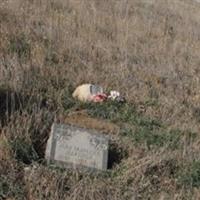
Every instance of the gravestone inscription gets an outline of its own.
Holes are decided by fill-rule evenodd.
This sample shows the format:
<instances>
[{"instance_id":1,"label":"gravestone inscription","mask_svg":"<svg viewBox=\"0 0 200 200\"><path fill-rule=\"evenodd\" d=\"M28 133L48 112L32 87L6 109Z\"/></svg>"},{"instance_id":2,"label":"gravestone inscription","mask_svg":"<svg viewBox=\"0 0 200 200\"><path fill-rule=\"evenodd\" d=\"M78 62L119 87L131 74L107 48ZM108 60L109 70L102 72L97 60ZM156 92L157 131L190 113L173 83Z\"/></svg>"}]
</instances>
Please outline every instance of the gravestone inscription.
<instances>
[{"instance_id":1,"label":"gravestone inscription","mask_svg":"<svg viewBox=\"0 0 200 200\"><path fill-rule=\"evenodd\" d=\"M88 169L92 169L105 170L107 169L108 155L108 139L106 136L91 130L86 129L73 126L64 124L59 124L53 123L50 136L48 140L45 154L45 158L47 159L48 164L53 163L59 166L64 167L68 167L77 168L84 167Z\"/></svg>"}]
</instances>

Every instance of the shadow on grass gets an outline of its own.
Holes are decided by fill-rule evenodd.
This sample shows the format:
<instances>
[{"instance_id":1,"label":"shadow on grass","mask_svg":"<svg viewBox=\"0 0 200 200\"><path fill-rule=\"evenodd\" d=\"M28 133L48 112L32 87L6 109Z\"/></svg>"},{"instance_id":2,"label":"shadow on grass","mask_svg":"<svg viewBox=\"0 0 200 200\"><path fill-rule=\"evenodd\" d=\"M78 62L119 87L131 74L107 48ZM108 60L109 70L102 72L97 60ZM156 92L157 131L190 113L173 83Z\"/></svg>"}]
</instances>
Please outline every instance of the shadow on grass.
<instances>
[{"instance_id":1,"label":"shadow on grass","mask_svg":"<svg viewBox=\"0 0 200 200\"><path fill-rule=\"evenodd\" d=\"M114 166L120 163L122 159L126 158L128 156L128 152L124 149L121 147L120 147L115 143L111 143L109 147L108 158L108 169L113 169Z\"/></svg>"},{"instance_id":2,"label":"shadow on grass","mask_svg":"<svg viewBox=\"0 0 200 200\"><path fill-rule=\"evenodd\" d=\"M0 88L0 121L3 126L8 120L12 113L13 113L18 110L20 110L23 106L23 99L21 95L20 94L9 89L4 89Z\"/></svg>"},{"instance_id":3,"label":"shadow on grass","mask_svg":"<svg viewBox=\"0 0 200 200\"><path fill-rule=\"evenodd\" d=\"M9 142L14 153L15 159L26 164L30 164L34 161L37 161L44 158L45 146L48 136L50 127L53 120L53 113L49 112L45 103L43 99L39 99L33 96L26 96L7 88L0 88L0 122L1 128L7 126L11 122L17 124L13 124L14 127L18 126L20 122L17 121L16 116L20 117L21 116L23 117L24 113L26 113L24 117L32 121L31 125L27 124L20 124L21 132L28 133L28 135L24 134L16 134L16 130L10 130ZM38 113L42 113L42 114L38 116ZM28 130L23 130L27 128L28 126ZM40 117L40 120L37 118Z\"/></svg>"}]
</instances>

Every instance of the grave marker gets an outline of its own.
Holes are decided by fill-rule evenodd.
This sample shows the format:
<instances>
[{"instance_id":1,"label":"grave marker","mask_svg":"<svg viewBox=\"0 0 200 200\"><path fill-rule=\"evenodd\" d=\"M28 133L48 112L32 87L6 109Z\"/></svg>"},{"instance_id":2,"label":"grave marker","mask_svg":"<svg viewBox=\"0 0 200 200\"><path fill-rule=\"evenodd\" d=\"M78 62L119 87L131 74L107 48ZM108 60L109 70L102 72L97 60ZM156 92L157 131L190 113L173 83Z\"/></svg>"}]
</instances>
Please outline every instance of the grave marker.
<instances>
[{"instance_id":1,"label":"grave marker","mask_svg":"<svg viewBox=\"0 0 200 200\"><path fill-rule=\"evenodd\" d=\"M48 164L54 163L62 167L83 168L92 169L105 170L107 169L108 155L108 138L104 135L100 134L95 131L64 124L59 124L53 123L50 136L48 140L45 154L45 158L47 159Z\"/></svg>"}]
</instances>

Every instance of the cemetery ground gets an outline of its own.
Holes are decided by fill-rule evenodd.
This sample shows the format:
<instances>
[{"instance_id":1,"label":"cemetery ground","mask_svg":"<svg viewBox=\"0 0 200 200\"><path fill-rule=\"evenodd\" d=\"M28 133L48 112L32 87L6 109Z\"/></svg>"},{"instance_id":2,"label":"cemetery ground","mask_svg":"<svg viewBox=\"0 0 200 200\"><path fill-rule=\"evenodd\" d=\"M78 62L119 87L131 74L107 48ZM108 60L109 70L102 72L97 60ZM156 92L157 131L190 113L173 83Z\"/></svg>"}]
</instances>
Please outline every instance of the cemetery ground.
<instances>
[{"instance_id":1,"label":"cemetery ground","mask_svg":"<svg viewBox=\"0 0 200 200\"><path fill-rule=\"evenodd\" d=\"M194 1L184 0L165 1L125 0L70 0L66 1L32 0L6 0L0 2L0 119L1 123L0 132L0 199L13 200L28 199L32 200L43 199L95 200L112 199L116 200L135 199L200 199L200 98L199 70L200 60L200 5ZM110 136L108 170L104 172L89 173L82 173L75 170L63 169L47 165L44 158L45 149L51 126L54 121L67 123L96 130ZM80 103L71 98L72 90L79 84L88 82L102 85L107 90L114 89L118 90L127 98L127 103L121 104L112 102L98 103Z\"/></svg>"}]
</instances>

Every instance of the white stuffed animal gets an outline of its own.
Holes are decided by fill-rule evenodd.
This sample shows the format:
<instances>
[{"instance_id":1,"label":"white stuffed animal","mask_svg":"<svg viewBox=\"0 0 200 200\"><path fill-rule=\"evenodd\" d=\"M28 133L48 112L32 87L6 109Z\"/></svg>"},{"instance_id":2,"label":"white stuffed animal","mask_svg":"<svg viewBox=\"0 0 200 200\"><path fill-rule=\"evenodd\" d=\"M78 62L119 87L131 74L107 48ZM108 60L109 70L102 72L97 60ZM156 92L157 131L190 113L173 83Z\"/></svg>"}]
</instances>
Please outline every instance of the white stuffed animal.
<instances>
[{"instance_id":1,"label":"white stuffed animal","mask_svg":"<svg viewBox=\"0 0 200 200\"><path fill-rule=\"evenodd\" d=\"M72 96L80 101L85 102L89 101L93 101L94 96L100 94L104 93L103 92L103 88L97 85L89 84L83 84L79 86L78 86L73 93Z\"/></svg>"}]
</instances>

